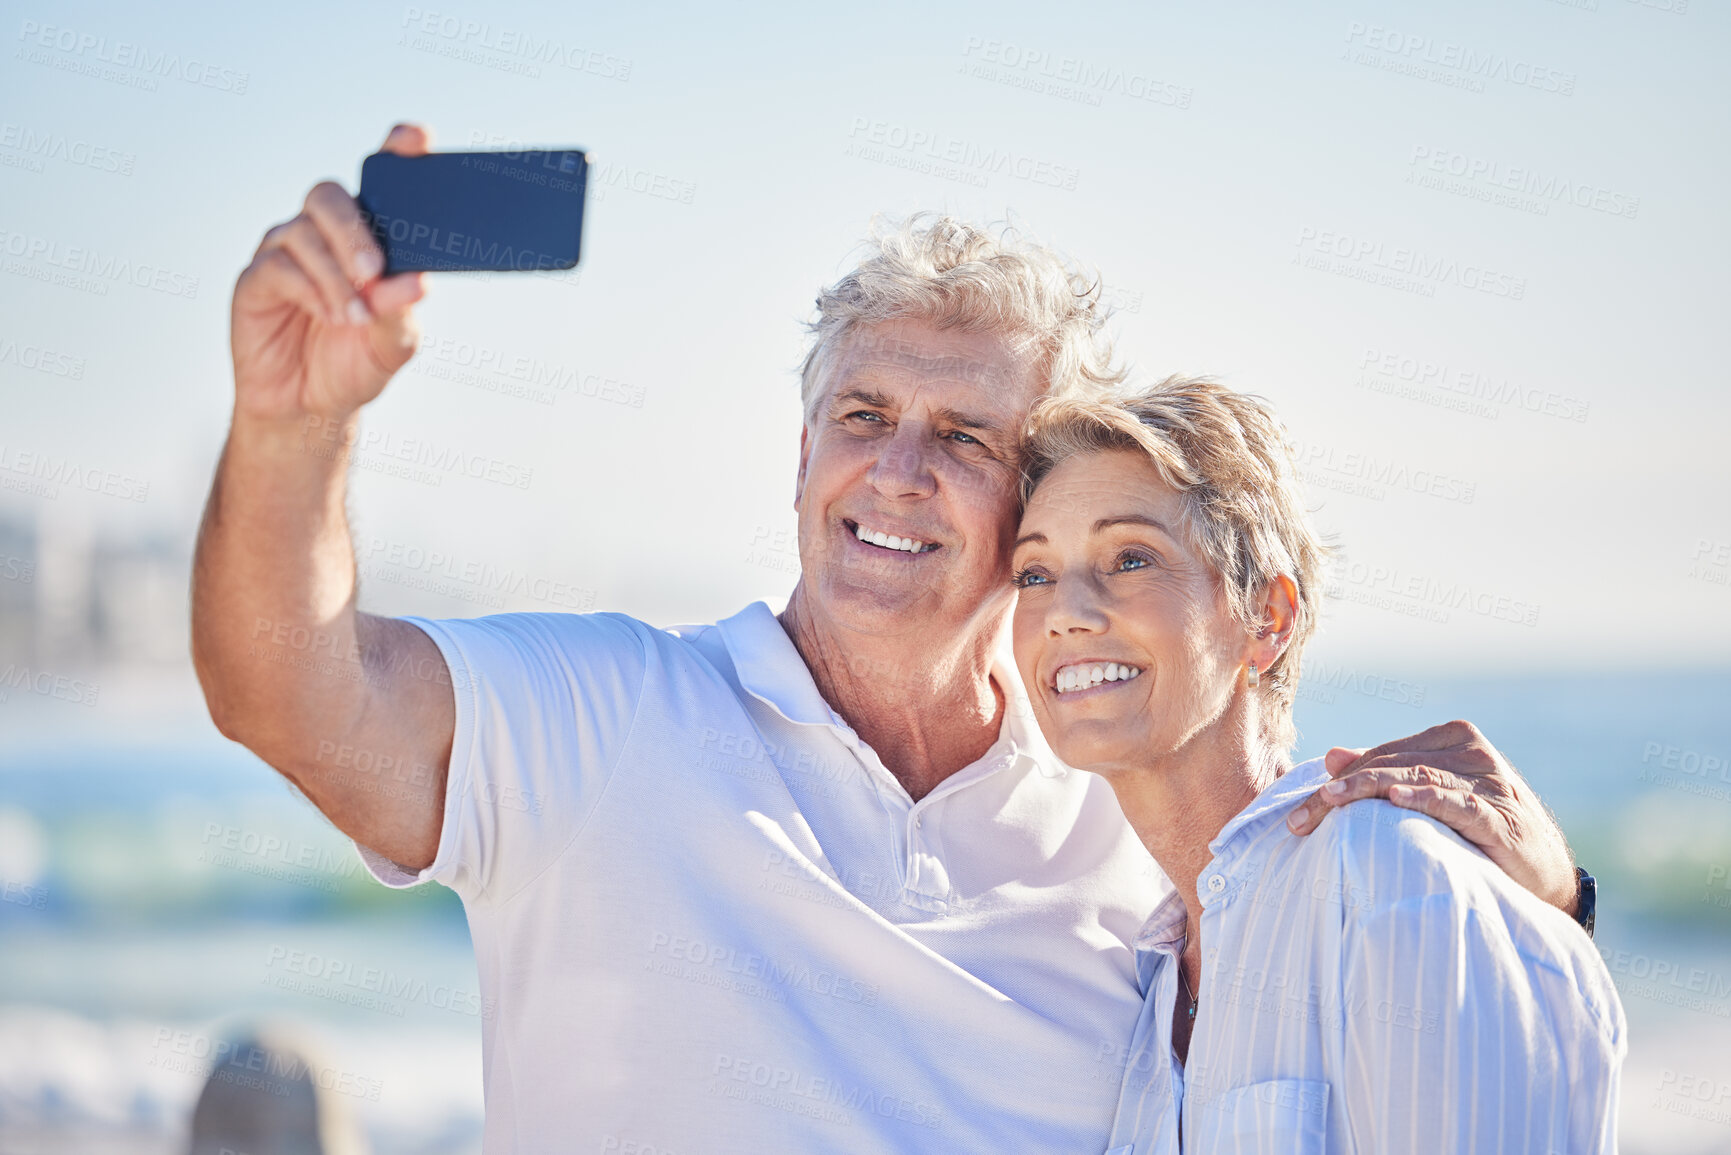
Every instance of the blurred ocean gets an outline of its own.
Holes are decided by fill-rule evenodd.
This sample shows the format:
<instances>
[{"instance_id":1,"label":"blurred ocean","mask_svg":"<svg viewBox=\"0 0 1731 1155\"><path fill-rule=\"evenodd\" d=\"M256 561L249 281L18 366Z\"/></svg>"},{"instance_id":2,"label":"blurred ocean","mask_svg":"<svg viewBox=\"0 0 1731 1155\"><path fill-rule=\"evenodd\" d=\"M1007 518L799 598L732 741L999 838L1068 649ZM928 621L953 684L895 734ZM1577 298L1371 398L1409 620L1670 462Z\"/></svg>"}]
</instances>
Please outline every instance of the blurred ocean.
<instances>
[{"instance_id":1,"label":"blurred ocean","mask_svg":"<svg viewBox=\"0 0 1731 1155\"><path fill-rule=\"evenodd\" d=\"M369 882L348 844L270 770L203 724L99 730L77 706L44 700L0 703L0 1146L0 1152L176 1151L218 1040L247 1022L291 1023L311 1041L322 1073L383 1155L441 1155L480 1150L480 1000L461 904L438 886L394 894ZM1551 805L1602 890L1597 941L1623 992L1632 1034L1622 1102L1623 1150L1681 1155L1731 1149L1731 673L1656 673L1464 680L1394 679L1321 666L1308 668L1299 707L1300 754L1389 739L1456 716L1476 721Z\"/></svg>"}]
</instances>

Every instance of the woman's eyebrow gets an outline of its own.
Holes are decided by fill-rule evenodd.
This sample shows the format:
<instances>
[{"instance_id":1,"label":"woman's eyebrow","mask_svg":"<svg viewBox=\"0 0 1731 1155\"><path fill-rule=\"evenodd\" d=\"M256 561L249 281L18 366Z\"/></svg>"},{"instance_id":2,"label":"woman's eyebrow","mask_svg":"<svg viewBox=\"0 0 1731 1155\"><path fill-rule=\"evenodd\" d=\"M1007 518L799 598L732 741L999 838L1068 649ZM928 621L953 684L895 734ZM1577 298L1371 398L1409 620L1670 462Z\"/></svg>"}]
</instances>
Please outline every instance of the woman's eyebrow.
<instances>
[{"instance_id":1,"label":"woman's eyebrow","mask_svg":"<svg viewBox=\"0 0 1731 1155\"><path fill-rule=\"evenodd\" d=\"M1167 525L1155 518L1139 514L1127 514L1102 518L1096 521L1092 528L1095 533L1120 525L1131 524L1151 527L1170 537L1175 536Z\"/></svg>"},{"instance_id":2,"label":"woman's eyebrow","mask_svg":"<svg viewBox=\"0 0 1731 1155\"><path fill-rule=\"evenodd\" d=\"M1015 542L1013 548L1019 548L1025 544L1043 544L1047 543L1047 537L1042 533L1036 532L1020 536Z\"/></svg>"}]
</instances>

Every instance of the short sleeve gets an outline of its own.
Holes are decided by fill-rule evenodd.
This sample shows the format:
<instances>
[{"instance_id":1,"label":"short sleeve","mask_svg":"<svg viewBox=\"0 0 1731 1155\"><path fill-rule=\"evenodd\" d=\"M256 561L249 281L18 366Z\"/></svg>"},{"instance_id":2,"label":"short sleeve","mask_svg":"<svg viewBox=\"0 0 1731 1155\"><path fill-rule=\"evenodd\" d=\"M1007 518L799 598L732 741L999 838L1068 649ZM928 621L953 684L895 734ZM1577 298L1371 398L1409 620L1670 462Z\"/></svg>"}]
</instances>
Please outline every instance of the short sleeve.
<instances>
[{"instance_id":1,"label":"short sleeve","mask_svg":"<svg viewBox=\"0 0 1731 1155\"><path fill-rule=\"evenodd\" d=\"M547 867L578 836L605 789L629 737L643 693L647 665L644 624L618 614L507 614L475 619L436 620L405 618L435 641L450 671L455 703L455 728L440 837L435 861L416 874L357 843L363 862L378 881L395 889L435 880L469 900L503 901Z\"/></svg>"}]
</instances>

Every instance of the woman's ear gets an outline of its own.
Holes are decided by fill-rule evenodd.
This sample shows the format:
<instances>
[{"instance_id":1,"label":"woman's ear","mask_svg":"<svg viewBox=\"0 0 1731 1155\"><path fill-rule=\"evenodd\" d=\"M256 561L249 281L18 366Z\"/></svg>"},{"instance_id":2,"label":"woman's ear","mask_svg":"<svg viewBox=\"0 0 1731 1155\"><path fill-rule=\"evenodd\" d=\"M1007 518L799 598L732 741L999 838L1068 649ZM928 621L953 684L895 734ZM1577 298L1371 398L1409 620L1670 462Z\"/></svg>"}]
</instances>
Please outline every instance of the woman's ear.
<instances>
[{"instance_id":1,"label":"woman's ear","mask_svg":"<svg viewBox=\"0 0 1731 1155\"><path fill-rule=\"evenodd\" d=\"M1265 588L1260 608L1262 625L1254 640L1252 658L1262 670L1269 669L1285 650L1296 622L1297 596L1296 584L1289 575L1282 574L1271 580Z\"/></svg>"}]
</instances>

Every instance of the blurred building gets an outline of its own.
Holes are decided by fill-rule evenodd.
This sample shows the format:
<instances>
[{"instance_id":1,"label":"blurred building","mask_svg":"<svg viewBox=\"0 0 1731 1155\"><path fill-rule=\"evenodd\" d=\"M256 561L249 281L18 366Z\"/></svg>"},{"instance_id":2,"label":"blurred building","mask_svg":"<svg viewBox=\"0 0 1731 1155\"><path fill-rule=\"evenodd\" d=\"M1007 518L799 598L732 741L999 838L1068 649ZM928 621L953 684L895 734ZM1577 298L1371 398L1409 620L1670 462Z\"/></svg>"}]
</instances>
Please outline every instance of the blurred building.
<instances>
[{"instance_id":1,"label":"blurred building","mask_svg":"<svg viewBox=\"0 0 1731 1155\"><path fill-rule=\"evenodd\" d=\"M70 509L43 509L34 515L0 508L0 668L17 663L58 671L183 664L188 660L188 602L191 544L157 532L132 533L94 525Z\"/></svg>"}]
</instances>

